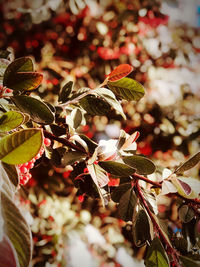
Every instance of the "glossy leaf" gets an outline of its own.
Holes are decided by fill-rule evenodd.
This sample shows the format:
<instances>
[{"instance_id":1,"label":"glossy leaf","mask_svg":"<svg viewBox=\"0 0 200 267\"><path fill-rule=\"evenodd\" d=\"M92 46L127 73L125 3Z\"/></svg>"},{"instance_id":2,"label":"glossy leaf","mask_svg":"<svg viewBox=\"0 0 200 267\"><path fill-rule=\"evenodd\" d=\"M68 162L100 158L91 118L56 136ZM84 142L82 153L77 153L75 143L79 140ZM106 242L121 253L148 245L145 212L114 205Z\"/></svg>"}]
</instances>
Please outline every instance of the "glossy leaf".
<instances>
[{"instance_id":1,"label":"glossy leaf","mask_svg":"<svg viewBox=\"0 0 200 267\"><path fill-rule=\"evenodd\" d=\"M200 162L200 152L196 153L195 155L185 162L175 170L176 175L177 174L181 174L186 171L192 168L197 164Z\"/></svg>"},{"instance_id":2,"label":"glossy leaf","mask_svg":"<svg viewBox=\"0 0 200 267\"><path fill-rule=\"evenodd\" d=\"M98 144L85 135L83 134L81 134L79 135L81 139L83 139L86 143L88 147L90 153L93 154L98 145Z\"/></svg>"},{"instance_id":3,"label":"glossy leaf","mask_svg":"<svg viewBox=\"0 0 200 267\"><path fill-rule=\"evenodd\" d=\"M87 165L88 170L95 184L99 187L103 187L108 184L109 179L107 174L103 168L102 168L97 164L90 164L92 165Z\"/></svg>"},{"instance_id":4,"label":"glossy leaf","mask_svg":"<svg viewBox=\"0 0 200 267\"><path fill-rule=\"evenodd\" d=\"M168 267L170 266L168 257L167 256L162 244L159 238L157 237L155 237L150 246L149 248L148 246L147 254L145 260L145 266L150 267Z\"/></svg>"},{"instance_id":5,"label":"glossy leaf","mask_svg":"<svg viewBox=\"0 0 200 267\"><path fill-rule=\"evenodd\" d=\"M22 164L27 162L37 155L43 143L43 135L41 129L27 129L17 132L13 133L4 137L0 140L0 160L8 164Z\"/></svg>"},{"instance_id":6,"label":"glossy leaf","mask_svg":"<svg viewBox=\"0 0 200 267\"><path fill-rule=\"evenodd\" d=\"M74 82L70 81L64 85L60 91L58 99L59 102L64 103L67 101L69 96L72 91L73 87L73 83Z\"/></svg>"},{"instance_id":7,"label":"glossy leaf","mask_svg":"<svg viewBox=\"0 0 200 267\"><path fill-rule=\"evenodd\" d=\"M16 128L21 125L24 121L24 117L22 113L15 111L9 111L0 116L0 132L5 132L10 131Z\"/></svg>"},{"instance_id":8,"label":"glossy leaf","mask_svg":"<svg viewBox=\"0 0 200 267\"><path fill-rule=\"evenodd\" d=\"M194 210L187 205L182 205L179 209L178 214L179 212L179 217L182 222L187 223L192 220L195 215Z\"/></svg>"},{"instance_id":9,"label":"glossy leaf","mask_svg":"<svg viewBox=\"0 0 200 267\"><path fill-rule=\"evenodd\" d=\"M105 101L100 98L98 98L92 95L88 95L80 100L79 103L81 106L88 114L93 115L106 115L110 110L110 105Z\"/></svg>"},{"instance_id":10,"label":"glossy leaf","mask_svg":"<svg viewBox=\"0 0 200 267\"><path fill-rule=\"evenodd\" d=\"M13 267L19 267L19 263L17 255L15 249L7 236L4 236L3 240L0 243L0 266Z\"/></svg>"},{"instance_id":11,"label":"glossy leaf","mask_svg":"<svg viewBox=\"0 0 200 267\"><path fill-rule=\"evenodd\" d=\"M19 184L19 179L17 170L15 165L12 165L2 162L2 165L8 176L10 181L11 181L13 185L17 188Z\"/></svg>"},{"instance_id":12,"label":"glossy leaf","mask_svg":"<svg viewBox=\"0 0 200 267\"><path fill-rule=\"evenodd\" d=\"M136 172L140 174L144 174L145 175L150 174L154 172L156 168L153 162L147 158L142 156L136 155L132 155L134 156L129 156L123 157L123 161L128 165L136 169Z\"/></svg>"},{"instance_id":13,"label":"glossy leaf","mask_svg":"<svg viewBox=\"0 0 200 267\"><path fill-rule=\"evenodd\" d=\"M42 124L50 124L54 122L54 115L48 106L40 100L37 99L32 97L21 95L20 96L16 96L11 98L12 100L15 104L21 111L30 115L31 119L35 122Z\"/></svg>"},{"instance_id":14,"label":"glossy leaf","mask_svg":"<svg viewBox=\"0 0 200 267\"><path fill-rule=\"evenodd\" d=\"M139 206L137 211L136 207L133 214L132 229L132 231L134 244L138 247L144 246L147 241L151 240L150 227L148 216L145 210L140 206Z\"/></svg>"},{"instance_id":15,"label":"glossy leaf","mask_svg":"<svg viewBox=\"0 0 200 267\"><path fill-rule=\"evenodd\" d=\"M77 161L79 161L85 158L86 156L86 154L82 152L78 151L68 151L70 152L66 152L63 156L61 161L62 165L66 166L67 165L71 165L75 163Z\"/></svg>"},{"instance_id":16,"label":"glossy leaf","mask_svg":"<svg viewBox=\"0 0 200 267\"><path fill-rule=\"evenodd\" d=\"M122 78L127 76L127 75L133 71L133 67L131 65L127 64L122 64L118 66L108 75L108 79L111 83L112 82L122 79Z\"/></svg>"},{"instance_id":17,"label":"glossy leaf","mask_svg":"<svg viewBox=\"0 0 200 267\"><path fill-rule=\"evenodd\" d=\"M118 98L128 100L126 101L130 101L134 100L137 101L143 97L145 93L144 87L141 84L134 80L130 78L123 78L115 82L108 82L108 86Z\"/></svg>"},{"instance_id":18,"label":"glossy leaf","mask_svg":"<svg viewBox=\"0 0 200 267\"><path fill-rule=\"evenodd\" d=\"M111 199L115 202L119 203L120 200L123 194L128 191L131 187L131 183L122 183L124 184L120 184L118 187L117 186L111 194Z\"/></svg>"},{"instance_id":19,"label":"glossy leaf","mask_svg":"<svg viewBox=\"0 0 200 267\"><path fill-rule=\"evenodd\" d=\"M7 82L3 81L3 85L13 90L18 91L28 91L36 89L41 83L43 78L43 75L37 72L17 72L19 73L12 74L12 76L6 81Z\"/></svg>"},{"instance_id":20,"label":"glossy leaf","mask_svg":"<svg viewBox=\"0 0 200 267\"><path fill-rule=\"evenodd\" d=\"M120 114L125 120L126 118L126 116L123 111L121 104L117 100L115 96L112 91L108 90L110 89L102 88L98 88L92 91L98 94L96 95L98 95L106 101L112 108L116 110L116 112Z\"/></svg>"},{"instance_id":21,"label":"glossy leaf","mask_svg":"<svg viewBox=\"0 0 200 267\"><path fill-rule=\"evenodd\" d=\"M78 108L76 108L72 110L71 115L71 117L70 115L72 121L71 123L74 129L77 129L81 124L83 117L83 115L80 109Z\"/></svg>"},{"instance_id":22,"label":"glossy leaf","mask_svg":"<svg viewBox=\"0 0 200 267\"><path fill-rule=\"evenodd\" d=\"M113 161L99 161L99 165L105 170L109 173L113 175L122 176L128 176L134 173L135 171L135 169L125 164Z\"/></svg>"},{"instance_id":23,"label":"glossy leaf","mask_svg":"<svg viewBox=\"0 0 200 267\"><path fill-rule=\"evenodd\" d=\"M23 216L21 214L19 210L9 197L6 196L4 192L1 192L2 214L4 221L5 231L7 235L12 243L17 253L18 258L20 265L20 267L28 267L31 259L32 251L31 236L31 232L29 227Z\"/></svg>"},{"instance_id":24,"label":"glossy leaf","mask_svg":"<svg viewBox=\"0 0 200 267\"><path fill-rule=\"evenodd\" d=\"M118 217L123 220L126 221L132 221L133 213L135 206L137 202L137 198L135 193L133 189L131 188L130 188L121 196L117 210Z\"/></svg>"}]
</instances>

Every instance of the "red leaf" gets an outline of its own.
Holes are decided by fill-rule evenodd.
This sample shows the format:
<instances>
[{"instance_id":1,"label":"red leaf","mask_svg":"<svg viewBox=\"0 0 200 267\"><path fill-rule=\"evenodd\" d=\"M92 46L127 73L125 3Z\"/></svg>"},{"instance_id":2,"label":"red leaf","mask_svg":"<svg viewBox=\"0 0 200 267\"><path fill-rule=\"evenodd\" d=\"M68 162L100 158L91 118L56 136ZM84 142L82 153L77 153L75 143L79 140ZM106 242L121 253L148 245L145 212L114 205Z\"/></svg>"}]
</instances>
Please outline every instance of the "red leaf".
<instances>
[{"instance_id":1,"label":"red leaf","mask_svg":"<svg viewBox=\"0 0 200 267\"><path fill-rule=\"evenodd\" d=\"M130 73L133 71L133 67L131 65L127 64L122 64L118 66L108 75L108 80L111 82L113 82L121 79L125 77Z\"/></svg>"},{"instance_id":2,"label":"red leaf","mask_svg":"<svg viewBox=\"0 0 200 267\"><path fill-rule=\"evenodd\" d=\"M190 186L186 183L182 181L179 179L178 180L179 182L186 195L190 195L190 194L192 190Z\"/></svg>"},{"instance_id":3,"label":"red leaf","mask_svg":"<svg viewBox=\"0 0 200 267\"><path fill-rule=\"evenodd\" d=\"M13 267L19 267L19 265L16 252L11 242L7 236L4 236L3 240L0 243L0 266Z\"/></svg>"}]
</instances>

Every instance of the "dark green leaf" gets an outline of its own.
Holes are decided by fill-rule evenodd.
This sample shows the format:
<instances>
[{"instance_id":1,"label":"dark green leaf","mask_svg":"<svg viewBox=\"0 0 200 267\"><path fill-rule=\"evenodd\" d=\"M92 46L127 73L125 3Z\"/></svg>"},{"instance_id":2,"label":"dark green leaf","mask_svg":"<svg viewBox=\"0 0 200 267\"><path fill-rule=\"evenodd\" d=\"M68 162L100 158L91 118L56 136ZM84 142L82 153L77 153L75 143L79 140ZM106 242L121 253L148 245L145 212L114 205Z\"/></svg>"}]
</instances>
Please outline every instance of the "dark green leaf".
<instances>
[{"instance_id":1,"label":"dark green leaf","mask_svg":"<svg viewBox=\"0 0 200 267\"><path fill-rule=\"evenodd\" d=\"M120 135L117 143L117 149L121 149L121 148L124 144L126 140L126 132L125 131L121 129L120 131Z\"/></svg>"},{"instance_id":2,"label":"dark green leaf","mask_svg":"<svg viewBox=\"0 0 200 267\"><path fill-rule=\"evenodd\" d=\"M9 56L11 52L7 50L0 50L0 58L7 59L8 59L8 55Z\"/></svg>"},{"instance_id":3,"label":"dark green leaf","mask_svg":"<svg viewBox=\"0 0 200 267\"><path fill-rule=\"evenodd\" d=\"M4 225L5 231L13 245L17 253L18 258L20 265L20 267L28 267L31 259L32 252L31 235L31 231L24 218L21 214L19 210L14 204L9 197L6 196L4 192L1 192L1 202L2 214L4 221Z\"/></svg>"},{"instance_id":4,"label":"dark green leaf","mask_svg":"<svg viewBox=\"0 0 200 267\"><path fill-rule=\"evenodd\" d=\"M113 161L99 161L99 165L109 173L113 175L122 176L128 176L134 173L135 171L135 169L125 164Z\"/></svg>"},{"instance_id":5,"label":"dark green leaf","mask_svg":"<svg viewBox=\"0 0 200 267\"><path fill-rule=\"evenodd\" d=\"M49 124L53 123L54 119L54 115L48 106L41 101L35 98L27 96L22 95L20 96L16 96L11 98L12 100L15 104L21 111L29 114L32 120L38 123L43 124Z\"/></svg>"},{"instance_id":6,"label":"dark green leaf","mask_svg":"<svg viewBox=\"0 0 200 267\"><path fill-rule=\"evenodd\" d=\"M151 247L148 247L147 253L145 261L145 266L150 267L169 267L169 260L164 249L162 244L159 238L157 237L155 237L150 246Z\"/></svg>"},{"instance_id":7,"label":"dark green leaf","mask_svg":"<svg viewBox=\"0 0 200 267\"><path fill-rule=\"evenodd\" d=\"M123 161L128 165L136 169L137 170L136 172L140 174L145 174L145 175L153 173L155 170L155 166L153 162L145 157L137 155L132 155L134 156L129 156L123 157Z\"/></svg>"},{"instance_id":8,"label":"dark green leaf","mask_svg":"<svg viewBox=\"0 0 200 267\"><path fill-rule=\"evenodd\" d=\"M200 261L194 261L194 260L189 258L189 257L182 256L180 255L179 257L181 261L182 264L181 267L199 267L200 265Z\"/></svg>"},{"instance_id":9,"label":"dark green leaf","mask_svg":"<svg viewBox=\"0 0 200 267\"><path fill-rule=\"evenodd\" d=\"M92 155L93 154L95 150L98 145L98 144L85 135L83 134L81 134L79 135L81 139L85 141L89 149L89 151Z\"/></svg>"},{"instance_id":10,"label":"dark green leaf","mask_svg":"<svg viewBox=\"0 0 200 267\"><path fill-rule=\"evenodd\" d=\"M94 92L98 94L97 95L105 100L112 108L116 110L116 112L120 114L125 120L126 118L126 117L124 113L121 105L117 99L116 98L112 91L108 90L110 89L102 88L98 88L92 91L94 94Z\"/></svg>"},{"instance_id":11,"label":"dark green leaf","mask_svg":"<svg viewBox=\"0 0 200 267\"><path fill-rule=\"evenodd\" d=\"M62 103L66 102L67 101L70 94L73 88L73 83L74 82L70 81L64 85L61 90L59 94L59 96L58 101Z\"/></svg>"},{"instance_id":12,"label":"dark green leaf","mask_svg":"<svg viewBox=\"0 0 200 267\"><path fill-rule=\"evenodd\" d=\"M82 159L86 157L86 154L82 152L78 151L68 151L70 152L66 152L63 156L61 161L62 165L71 165L75 163L77 161L84 160Z\"/></svg>"},{"instance_id":13,"label":"dark green leaf","mask_svg":"<svg viewBox=\"0 0 200 267\"><path fill-rule=\"evenodd\" d=\"M66 135L66 128L63 127L56 124L51 124L50 127L53 134L57 136Z\"/></svg>"},{"instance_id":14,"label":"dark green leaf","mask_svg":"<svg viewBox=\"0 0 200 267\"><path fill-rule=\"evenodd\" d=\"M141 84L134 80L130 78L123 78L119 80L114 82L112 82L108 81L108 86L118 98L123 99L130 101L134 100L137 101L143 97L145 93L144 87Z\"/></svg>"},{"instance_id":15,"label":"dark green leaf","mask_svg":"<svg viewBox=\"0 0 200 267\"><path fill-rule=\"evenodd\" d=\"M92 95L88 95L88 96L82 98L79 102L79 103L81 106L88 114L93 115L106 115L110 110L110 105L105 101L100 98L98 98Z\"/></svg>"},{"instance_id":16,"label":"dark green leaf","mask_svg":"<svg viewBox=\"0 0 200 267\"><path fill-rule=\"evenodd\" d=\"M137 206L138 208L138 210L135 208L133 215L133 222L132 226L133 240L136 246L139 247L143 246L146 242L151 240L150 230L150 226L148 216L146 213L146 212L141 206Z\"/></svg>"},{"instance_id":17,"label":"dark green leaf","mask_svg":"<svg viewBox=\"0 0 200 267\"><path fill-rule=\"evenodd\" d=\"M0 116L0 132L5 132L10 131L16 128L21 125L24 121L24 117L22 113L21 112L13 111L9 111Z\"/></svg>"},{"instance_id":18,"label":"dark green leaf","mask_svg":"<svg viewBox=\"0 0 200 267\"><path fill-rule=\"evenodd\" d=\"M2 162L2 164L10 180L15 187L17 187L19 183L19 179L18 174L16 168L16 166L14 165L12 165Z\"/></svg>"},{"instance_id":19,"label":"dark green leaf","mask_svg":"<svg viewBox=\"0 0 200 267\"><path fill-rule=\"evenodd\" d=\"M130 188L122 195L120 199L118 208L117 209L117 213L119 218L125 221L132 221L133 213L135 206L137 202L137 198L135 193L133 189L131 188Z\"/></svg>"},{"instance_id":20,"label":"dark green leaf","mask_svg":"<svg viewBox=\"0 0 200 267\"><path fill-rule=\"evenodd\" d=\"M3 81L3 85L16 91L28 91L36 89L41 83L43 78L43 75L37 72L18 72L16 73L11 75L11 77L6 81L7 82Z\"/></svg>"},{"instance_id":21,"label":"dark green leaf","mask_svg":"<svg viewBox=\"0 0 200 267\"><path fill-rule=\"evenodd\" d=\"M179 217L182 222L186 223L192 220L195 215L194 210L187 205L182 205L179 209L178 214L179 212Z\"/></svg>"},{"instance_id":22,"label":"dark green leaf","mask_svg":"<svg viewBox=\"0 0 200 267\"><path fill-rule=\"evenodd\" d=\"M0 160L8 164L22 164L27 162L37 155L43 143L43 135L41 129L27 129L17 132L13 133L4 137L0 140Z\"/></svg>"},{"instance_id":23,"label":"dark green leaf","mask_svg":"<svg viewBox=\"0 0 200 267\"><path fill-rule=\"evenodd\" d=\"M78 108L75 109L74 108L71 114L71 116L73 123L72 123L74 128L77 129L80 125L82 121L83 117L83 115L80 109Z\"/></svg>"},{"instance_id":24,"label":"dark green leaf","mask_svg":"<svg viewBox=\"0 0 200 267\"><path fill-rule=\"evenodd\" d=\"M197 153L188 160L185 162L179 167L175 170L176 175L177 174L181 174L186 171L192 168L197 164L199 163L200 159L200 152Z\"/></svg>"},{"instance_id":25,"label":"dark green leaf","mask_svg":"<svg viewBox=\"0 0 200 267\"><path fill-rule=\"evenodd\" d=\"M124 193L130 189L131 187L131 183L125 183L123 184L122 184L117 187L114 190L111 194L111 199L115 202L119 203L120 199Z\"/></svg>"}]
</instances>

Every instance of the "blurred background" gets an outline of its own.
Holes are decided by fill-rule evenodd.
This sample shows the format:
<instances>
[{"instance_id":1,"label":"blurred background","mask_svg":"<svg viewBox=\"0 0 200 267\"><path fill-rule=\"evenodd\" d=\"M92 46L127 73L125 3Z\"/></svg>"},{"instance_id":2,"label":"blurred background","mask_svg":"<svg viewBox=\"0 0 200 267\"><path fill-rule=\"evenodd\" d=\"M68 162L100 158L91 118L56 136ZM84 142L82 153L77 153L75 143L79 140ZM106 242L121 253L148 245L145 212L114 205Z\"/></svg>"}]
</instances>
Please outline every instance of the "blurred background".
<instances>
[{"instance_id":1,"label":"blurred background","mask_svg":"<svg viewBox=\"0 0 200 267\"><path fill-rule=\"evenodd\" d=\"M138 103L124 101L123 106L127 118L125 122L119 115L97 116L89 119L86 126L80 127L79 131L96 141L118 137L121 128L130 134L137 130L141 133L138 142L138 152L147 156L160 166L159 172L166 167L173 169L193 154L199 151L200 141L200 0L133 0L56 0L9 0L0 2L0 49L7 49L12 51L12 58L31 56L35 63L35 69L44 74L44 80L38 91L42 98L51 103L57 103L58 93L63 85L70 80L75 82L75 88L86 87L94 88L100 84L116 65L127 63L135 67L130 77L143 84L146 89L146 96ZM107 209L103 209L97 201L90 198L84 200L76 195L76 191L70 179L68 179L69 171L50 166L48 173L42 166L48 163L44 161L32 171L33 177L20 193L19 202L32 228L34 243L33 266L80 266L78 262L83 261L83 266L109 266L144 266L142 261L137 261L143 258L145 248L136 249L132 244L131 227L123 222L111 217L115 212L115 207L112 202ZM172 212L170 199L164 197L160 204L160 217L165 218L170 218L176 221L177 217L176 211ZM199 167L191 170L188 174L197 177L199 173ZM77 263L77 251L82 252Z\"/></svg>"}]
</instances>

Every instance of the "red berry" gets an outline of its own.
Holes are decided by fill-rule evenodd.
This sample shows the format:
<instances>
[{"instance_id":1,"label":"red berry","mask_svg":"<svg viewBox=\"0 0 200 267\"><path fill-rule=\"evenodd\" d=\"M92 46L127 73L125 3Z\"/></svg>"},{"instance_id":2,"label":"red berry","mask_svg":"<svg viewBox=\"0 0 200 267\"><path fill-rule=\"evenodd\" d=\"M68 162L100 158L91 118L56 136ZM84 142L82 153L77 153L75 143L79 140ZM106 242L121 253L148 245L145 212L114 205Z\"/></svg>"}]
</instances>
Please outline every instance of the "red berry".
<instances>
[{"instance_id":1,"label":"red berry","mask_svg":"<svg viewBox=\"0 0 200 267\"><path fill-rule=\"evenodd\" d=\"M44 152L44 149L43 146L40 150L39 155L40 153L40 157Z\"/></svg>"},{"instance_id":2,"label":"red berry","mask_svg":"<svg viewBox=\"0 0 200 267\"><path fill-rule=\"evenodd\" d=\"M44 138L44 145L48 147L49 146L51 145L51 140L48 138Z\"/></svg>"},{"instance_id":3,"label":"red berry","mask_svg":"<svg viewBox=\"0 0 200 267\"><path fill-rule=\"evenodd\" d=\"M78 200L82 203L84 200L84 196L83 195L79 195L78 198Z\"/></svg>"},{"instance_id":4,"label":"red berry","mask_svg":"<svg viewBox=\"0 0 200 267\"><path fill-rule=\"evenodd\" d=\"M34 167L34 163L30 162L29 162L27 166L28 169L32 169Z\"/></svg>"},{"instance_id":5,"label":"red berry","mask_svg":"<svg viewBox=\"0 0 200 267\"><path fill-rule=\"evenodd\" d=\"M25 166L24 166L20 167L20 169L21 173L25 173L23 174L27 173L28 170L27 169Z\"/></svg>"}]
</instances>

